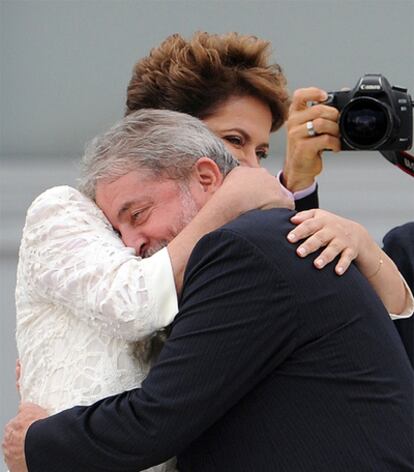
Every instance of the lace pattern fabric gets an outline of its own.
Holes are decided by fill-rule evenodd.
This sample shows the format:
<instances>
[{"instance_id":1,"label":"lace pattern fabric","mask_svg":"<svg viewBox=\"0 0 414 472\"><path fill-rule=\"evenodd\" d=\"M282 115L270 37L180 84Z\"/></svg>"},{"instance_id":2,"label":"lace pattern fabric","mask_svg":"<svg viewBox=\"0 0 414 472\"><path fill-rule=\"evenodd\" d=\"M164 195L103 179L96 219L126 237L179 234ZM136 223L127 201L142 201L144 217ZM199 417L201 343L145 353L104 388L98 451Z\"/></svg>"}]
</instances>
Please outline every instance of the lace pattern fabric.
<instances>
[{"instance_id":1,"label":"lace pattern fabric","mask_svg":"<svg viewBox=\"0 0 414 472\"><path fill-rule=\"evenodd\" d=\"M173 275L166 248L146 261L136 257L133 250L125 247L99 208L75 189L68 187L56 187L45 192L34 201L28 211L19 254L16 294L17 328L16 334L19 356L22 365L21 388L22 399L40 404L51 414L75 405L88 405L102 398L139 386L149 371L149 353L152 333L170 324L178 310ZM174 470L173 464L150 468L151 472Z\"/></svg>"}]
</instances>

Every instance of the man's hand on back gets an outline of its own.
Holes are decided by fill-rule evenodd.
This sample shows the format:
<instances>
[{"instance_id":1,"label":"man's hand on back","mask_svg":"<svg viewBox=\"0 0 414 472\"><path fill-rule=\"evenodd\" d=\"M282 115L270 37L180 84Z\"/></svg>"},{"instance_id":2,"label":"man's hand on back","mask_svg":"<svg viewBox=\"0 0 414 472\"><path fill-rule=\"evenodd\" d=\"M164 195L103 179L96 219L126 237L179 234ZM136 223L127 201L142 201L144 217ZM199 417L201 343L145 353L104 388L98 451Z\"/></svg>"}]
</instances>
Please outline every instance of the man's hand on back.
<instances>
[{"instance_id":1,"label":"man's hand on back","mask_svg":"<svg viewBox=\"0 0 414 472\"><path fill-rule=\"evenodd\" d=\"M24 449L25 438L28 430L32 423L40 419L46 418L48 415L45 410L37 405L30 403L25 403L20 405L18 415L7 424L4 433L4 437L2 446L6 464L8 465L10 472L27 472L27 468Z\"/></svg>"}]
</instances>

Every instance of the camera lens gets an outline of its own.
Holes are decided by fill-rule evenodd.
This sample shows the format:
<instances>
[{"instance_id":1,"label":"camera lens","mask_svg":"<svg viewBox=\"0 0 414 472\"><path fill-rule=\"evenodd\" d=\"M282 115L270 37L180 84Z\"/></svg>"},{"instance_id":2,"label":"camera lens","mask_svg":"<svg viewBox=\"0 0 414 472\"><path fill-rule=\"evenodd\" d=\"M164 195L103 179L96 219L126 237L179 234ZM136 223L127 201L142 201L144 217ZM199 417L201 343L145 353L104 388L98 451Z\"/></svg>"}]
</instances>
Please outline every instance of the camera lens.
<instances>
[{"instance_id":1,"label":"camera lens","mask_svg":"<svg viewBox=\"0 0 414 472\"><path fill-rule=\"evenodd\" d=\"M374 149L380 145L387 139L392 128L392 116L386 105L373 98L367 97L354 99L350 101L341 114L340 125L342 137L352 148L367 149Z\"/></svg>"}]
</instances>

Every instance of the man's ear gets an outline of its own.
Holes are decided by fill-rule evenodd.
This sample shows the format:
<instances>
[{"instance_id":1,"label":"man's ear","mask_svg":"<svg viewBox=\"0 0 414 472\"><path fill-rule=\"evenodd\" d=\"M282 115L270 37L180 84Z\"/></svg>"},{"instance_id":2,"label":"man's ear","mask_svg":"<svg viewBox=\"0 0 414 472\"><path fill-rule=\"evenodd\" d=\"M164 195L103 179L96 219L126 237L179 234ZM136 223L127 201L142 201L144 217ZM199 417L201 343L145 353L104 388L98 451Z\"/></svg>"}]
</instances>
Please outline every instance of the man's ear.
<instances>
[{"instance_id":1,"label":"man's ear","mask_svg":"<svg viewBox=\"0 0 414 472\"><path fill-rule=\"evenodd\" d=\"M194 166L193 173L194 171L194 176L198 184L202 187L203 191L211 194L215 192L222 184L224 178L219 168L215 162L211 158L203 157L198 159Z\"/></svg>"}]
</instances>

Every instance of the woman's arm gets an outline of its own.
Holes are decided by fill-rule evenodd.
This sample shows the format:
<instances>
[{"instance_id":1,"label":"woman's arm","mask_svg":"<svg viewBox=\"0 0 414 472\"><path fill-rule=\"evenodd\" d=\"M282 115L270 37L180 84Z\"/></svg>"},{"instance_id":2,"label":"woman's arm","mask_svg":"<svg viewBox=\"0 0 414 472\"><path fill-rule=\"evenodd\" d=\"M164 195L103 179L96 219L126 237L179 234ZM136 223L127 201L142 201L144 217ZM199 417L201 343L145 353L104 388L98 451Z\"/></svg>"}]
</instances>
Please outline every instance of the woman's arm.
<instances>
[{"instance_id":1,"label":"woman's arm","mask_svg":"<svg viewBox=\"0 0 414 472\"><path fill-rule=\"evenodd\" d=\"M316 209L297 213L291 220L297 227L287 235L288 240L293 243L304 240L297 248L298 255L304 257L323 247L326 247L315 259L314 264L316 268L321 269L331 262L339 255L339 259L335 266L335 270L338 275L342 275L348 268L350 264L354 260L361 273L366 276L371 285L381 299L391 316L402 317L409 316L413 311L413 298L411 292L402 276L393 262L380 248L371 237L366 229L361 225L353 221L338 216L323 210Z\"/></svg>"}]
</instances>

